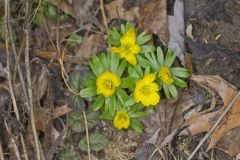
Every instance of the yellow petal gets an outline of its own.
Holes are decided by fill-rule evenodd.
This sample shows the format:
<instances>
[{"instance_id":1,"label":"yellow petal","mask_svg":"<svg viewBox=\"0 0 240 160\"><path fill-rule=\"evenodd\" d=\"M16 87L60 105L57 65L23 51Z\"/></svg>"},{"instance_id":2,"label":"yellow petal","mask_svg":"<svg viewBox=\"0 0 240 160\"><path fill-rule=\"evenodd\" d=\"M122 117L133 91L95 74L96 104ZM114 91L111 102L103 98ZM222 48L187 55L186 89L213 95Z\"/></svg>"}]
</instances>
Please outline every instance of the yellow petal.
<instances>
[{"instance_id":1,"label":"yellow petal","mask_svg":"<svg viewBox=\"0 0 240 160\"><path fill-rule=\"evenodd\" d=\"M150 97L151 97L151 105L157 105L159 103L160 99L160 97L158 93L157 92L153 92Z\"/></svg>"},{"instance_id":2,"label":"yellow petal","mask_svg":"<svg viewBox=\"0 0 240 160\"><path fill-rule=\"evenodd\" d=\"M121 84L121 80L119 76L118 75L114 73L112 76L112 79L115 87L117 87Z\"/></svg>"},{"instance_id":3,"label":"yellow petal","mask_svg":"<svg viewBox=\"0 0 240 160\"><path fill-rule=\"evenodd\" d=\"M135 65L136 65L137 61L135 56L131 54L128 54L125 58L130 64Z\"/></svg>"},{"instance_id":4,"label":"yellow petal","mask_svg":"<svg viewBox=\"0 0 240 160\"><path fill-rule=\"evenodd\" d=\"M150 86L152 91L156 92L157 90L158 92L158 88L159 88L157 84L156 83L152 83Z\"/></svg>"},{"instance_id":5,"label":"yellow petal","mask_svg":"<svg viewBox=\"0 0 240 160\"><path fill-rule=\"evenodd\" d=\"M139 91L136 89L134 91L134 100L136 103L140 102L141 98Z\"/></svg>"},{"instance_id":6,"label":"yellow petal","mask_svg":"<svg viewBox=\"0 0 240 160\"><path fill-rule=\"evenodd\" d=\"M130 124L130 120L129 115L128 117L123 125L123 126L126 130L128 128Z\"/></svg>"},{"instance_id":7,"label":"yellow petal","mask_svg":"<svg viewBox=\"0 0 240 160\"><path fill-rule=\"evenodd\" d=\"M147 74L146 74L143 79L145 83L149 84L153 82L154 81L156 77L155 74L151 73Z\"/></svg>"},{"instance_id":8,"label":"yellow petal","mask_svg":"<svg viewBox=\"0 0 240 160\"><path fill-rule=\"evenodd\" d=\"M110 51L114 53L121 53L122 52L122 48L120 47L111 47Z\"/></svg>"},{"instance_id":9,"label":"yellow petal","mask_svg":"<svg viewBox=\"0 0 240 160\"><path fill-rule=\"evenodd\" d=\"M125 34L125 36L124 34L120 40L121 44L121 45L128 44L135 44L136 38L136 33L134 29L135 28L130 28Z\"/></svg>"},{"instance_id":10,"label":"yellow petal","mask_svg":"<svg viewBox=\"0 0 240 160\"><path fill-rule=\"evenodd\" d=\"M152 102L151 103L152 99L151 100L150 96L146 97L145 97L141 99L142 104L145 106L150 106Z\"/></svg>"},{"instance_id":11,"label":"yellow petal","mask_svg":"<svg viewBox=\"0 0 240 160\"><path fill-rule=\"evenodd\" d=\"M131 52L132 54L136 54L140 53L141 49L139 45L137 44L135 44L131 46Z\"/></svg>"}]
</instances>

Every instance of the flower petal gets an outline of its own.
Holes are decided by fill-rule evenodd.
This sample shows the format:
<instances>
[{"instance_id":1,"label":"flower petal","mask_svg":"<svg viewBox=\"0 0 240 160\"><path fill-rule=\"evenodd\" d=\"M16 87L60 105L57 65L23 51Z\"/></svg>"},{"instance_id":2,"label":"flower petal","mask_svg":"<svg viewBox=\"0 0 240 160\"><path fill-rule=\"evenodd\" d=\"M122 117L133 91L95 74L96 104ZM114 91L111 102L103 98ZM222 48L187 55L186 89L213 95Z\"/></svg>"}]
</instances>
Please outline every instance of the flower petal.
<instances>
[{"instance_id":1,"label":"flower petal","mask_svg":"<svg viewBox=\"0 0 240 160\"><path fill-rule=\"evenodd\" d=\"M159 87L156 83L152 83L150 86L152 91L156 92L157 90L158 92Z\"/></svg>"},{"instance_id":2,"label":"flower petal","mask_svg":"<svg viewBox=\"0 0 240 160\"><path fill-rule=\"evenodd\" d=\"M121 45L128 44L135 44L136 38L136 33L134 29L135 28L130 28L125 34L125 36L124 34L120 40L121 44Z\"/></svg>"},{"instance_id":3,"label":"flower petal","mask_svg":"<svg viewBox=\"0 0 240 160\"><path fill-rule=\"evenodd\" d=\"M151 105L157 105L159 103L160 99L160 97L158 93L157 92L153 92L150 97L151 97Z\"/></svg>"},{"instance_id":4,"label":"flower petal","mask_svg":"<svg viewBox=\"0 0 240 160\"><path fill-rule=\"evenodd\" d=\"M139 45L137 44L135 44L131 46L131 52L132 54L136 54L140 53L141 49Z\"/></svg>"},{"instance_id":5,"label":"flower petal","mask_svg":"<svg viewBox=\"0 0 240 160\"><path fill-rule=\"evenodd\" d=\"M135 65L136 65L137 61L135 56L132 54L128 54L125 58L130 64Z\"/></svg>"},{"instance_id":6,"label":"flower petal","mask_svg":"<svg viewBox=\"0 0 240 160\"><path fill-rule=\"evenodd\" d=\"M120 47L111 47L110 51L114 53L121 53L122 52L122 48Z\"/></svg>"},{"instance_id":7,"label":"flower petal","mask_svg":"<svg viewBox=\"0 0 240 160\"><path fill-rule=\"evenodd\" d=\"M155 74L151 73L147 74L146 74L143 79L144 82L148 84L152 83L155 79L156 78Z\"/></svg>"}]
</instances>

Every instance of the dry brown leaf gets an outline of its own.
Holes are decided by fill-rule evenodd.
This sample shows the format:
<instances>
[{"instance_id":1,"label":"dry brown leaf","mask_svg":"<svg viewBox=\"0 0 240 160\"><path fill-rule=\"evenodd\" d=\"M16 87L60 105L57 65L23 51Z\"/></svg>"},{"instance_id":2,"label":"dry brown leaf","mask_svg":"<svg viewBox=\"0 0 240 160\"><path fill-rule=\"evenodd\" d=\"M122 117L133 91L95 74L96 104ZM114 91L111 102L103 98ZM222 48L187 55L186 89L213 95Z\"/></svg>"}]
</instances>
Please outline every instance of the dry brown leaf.
<instances>
[{"instance_id":1,"label":"dry brown leaf","mask_svg":"<svg viewBox=\"0 0 240 160\"><path fill-rule=\"evenodd\" d=\"M124 0L116 0L106 5L105 6L107 13L107 20L109 23L112 19L116 19L118 18L123 19L127 21L132 21L135 19L133 18L138 18L139 16L139 7L134 7L129 10L125 10L123 7Z\"/></svg>"},{"instance_id":2,"label":"dry brown leaf","mask_svg":"<svg viewBox=\"0 0 240 160\"><path fill-rule=\"evenodd\" d=\"M146 4L141 7L140 10L139 27L143 30L149 31L157 35L164 44L168 44L167 43L169 39L168 31L167 18L167 4L166 0L150 0L146 2Z\"/></svg>"},{"instance_id":3,"label":"dry brown leaf","mask_svg":"<svg viewBox=\"0 0 240 160\"><path fill-rule=\"evenodd\" d=\"M231 102L236 95L237 91L236 87L230 84L219 76L211 76L201 75L199 76L193 76L192 79L198 83L207 86L218 93L222 99L224 104L224 107L219 110L213 112L207 113L201 113L201 112L193 114L185 123L183 126L185 126L189 125L188 128L184 129L180 134L181 135L189 135L189 133L192 135L196 135L196 134L209 131L220 116L224 111L225 109ZM212 135L210 143L207 150L209 150L217 144L220 139L228 133L232 132L232 128L233 129L240 126L240 97L233 106L230 112L225 116L223 120L215 130ZM233 154L232 152L232 155L236 155L237 153ZM228 153L229 151L224 150Z\"/></svg>"},{"instance_id":4,"label":"dry brown leaf","mask_svg":"<svg viewBox=\"0 0 240 160\"><path fill-rule=\"evenodd\" d=\"M217 144L215 148L219 149L223 151L231 156L235 156L239 153L240 149L240 133L239 135L240 131L240 127L236 127L238 128L235 128L231 130L227 133L224 136Z\"/></svg>"},{"instance_id":5,"label":"dry brown leaf","mask_svg":"<svg viewBox=\"0 0 240 160\"><path fill-rule=\"evenodd\" d=\"M81 46L80 47L76 49L76 56L81 58L88 59L90 58L92 54L99 53L99 52L104 50L106 48L105 39L104 41L104 36L99 34L93 34L91 35L85 39Z\"/></svg>"},{"instance_id":6,"label":"dry brown leaf","mask_svg":"<svg viewBox=\"0 0 240 160\"><path fill-rule=\"evenodd\" d=\"M48 2L53 4L54 5L58 6L62 11L70 15L71 15L71 16L76 18L76 13L75 15L74 10L72 6L64 0L59 0L61 1L57 0L47 0Z\"/></svg>"}]
</instances>

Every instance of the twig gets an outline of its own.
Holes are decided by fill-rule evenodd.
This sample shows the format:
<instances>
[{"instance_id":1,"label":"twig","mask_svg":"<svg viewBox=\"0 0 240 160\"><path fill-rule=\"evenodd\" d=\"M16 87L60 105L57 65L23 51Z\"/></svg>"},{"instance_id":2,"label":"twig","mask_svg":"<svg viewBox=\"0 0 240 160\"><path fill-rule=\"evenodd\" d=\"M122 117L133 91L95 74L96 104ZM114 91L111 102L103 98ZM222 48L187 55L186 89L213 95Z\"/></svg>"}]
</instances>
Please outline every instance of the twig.
<instances>
[{"instance_id":1,"label":"twig","mask_svg":"<svg viewBox=\"0 0 240 160\"><path fill-rule=\"evenodd\" d=\"M18 70L19 75L25 97L27 97L27 94L24 80L21 67L19 65L20 55L22 51L23 46L23 42L21 48L19 52L19 57L17 53L15 44L13 38L13 33L11 24L9 20L10 20L10 16L9 14L8 21L8 25L10 36L10 40L15 59L15 66L13 78L13 82L15 81L16 75L16 70ZM28 160L28 156L26 147L22 133L21 132L20 137L23 149L24 156L25 160ZM13 84L13 88L15 88L14 86L14 82Z\"/></svg>"},{"instance_id":2,"label":"twig","mask_svg":"<svg viewBox=\"0 0 240 160\"><path fill-rule=\"evenodd\" d=\"M2 147L1 140L0 143L0 159L3 160L4 160L3 152Z\"/></svg>"},{"instance_id":3,"label":"twig","mask_svg":"<svg viewBox=\"0 0 240 160\"><path fill-rule=\"evenodd\" d=\"M33 101L31 83L31 79L29 65L29 30L30 26L29 17L29 2L30 1L26 0L26 13L25 11L26 18L26 22L25 20L26 25L24 31L26 39L25 40L25 67L27 80L28 88L27 86L28 98L28 103L27 103L29 107L30 116L30 120L33 134L34 138L35 148L36 156L35 156L37 160L39 160L41 159L40 154L40 149L38 137L35 124L33 109Z\"/></svg>"},{"instance_id":4,"label":"twig","mask_svg":"<svg viewBox=\"0 0 240 160\"><path fill-rule=\"evenodd\" d=\"M240 90L238 93L231 102L219 118L215 123L213 127L211 129L204 137L199 143L195 149L188 158L187 160L191 160L194 156L196 153L207 139L213 132L217 127L218 125L222 120L228 112L229 112L233 105L239 97L240 95Z\"/></svg>"},{"instance_id":5,"label":"twig","mask_svg":"<svg viewBox=\"0 0 240 160\"><path fill-rule=\"evenodd\" d=\"M12 135L8 126L6 122L6 120L4 120L4 124L8 133L10 137L10 141L11 145L9 146L13 146L13 147L17 160L21 160L19 151L15 141L14 137L12 137ZM7 1L9 0L5 0Z\"/></svg>"},{"instance_id":6,"label":"twig","mask_svg":"<svg viewBox=\"0 0 240 160\"><path fill-rule=\"evenodd\" d=\"M83 111L84 120L85 124L86 135L88 150L88 154L89 160L93 160L91 158L90 145L89 137L88 128L87 119L85 111Z\"/></svg>"},{"instance_id":7,"label":"twig","mask_svg":"<svg viewBox=\"0 0 240 160\"><path fill-rule=\"evenodd\" d=\"M76 64L88 64L88 60L78 57L75 56L65 55L64 56L62 59L64 62ZM58 59L56 55L56 52L51 52L47 51L37 50L36 52L36 56L38 56L38 57L50 60L55 59L53 60L57 60Z\"/></svg>"},{"instance_id":8,"label":"twig","mask_svg":"<svg viewBox=\"0 0 240 160\"><path fill-rule=\"evenodd\" d=\"M5 11L4 22L5 40L5 44L7 56L7 75L9 90L10 93L14 111L18 120L20 120L20 118L16 101L14 94L12 83L12 78L10 68L10 61L9 44L9 32L8 28L9 22L9 12L10 14L9 7L9 1L7 0L5 0ZM24 153L25 160L29 160L28 159L26 148L22 134L20 134L20 137ZM10 38L12 38L12 32L10 32ZM14 148L16 147L15 145Z\"/></svg>"},{"instance_id":9,"label":"twig","mask_svg":"<svg viewBox=\"0 0 240 160\"><path fill-rule=\"evenodd\" d=\"M106 30L107 31L108 30L108 26L105 13L103 0L100 0L100 6L103 19Z\"/></svg>"}]
</instances>

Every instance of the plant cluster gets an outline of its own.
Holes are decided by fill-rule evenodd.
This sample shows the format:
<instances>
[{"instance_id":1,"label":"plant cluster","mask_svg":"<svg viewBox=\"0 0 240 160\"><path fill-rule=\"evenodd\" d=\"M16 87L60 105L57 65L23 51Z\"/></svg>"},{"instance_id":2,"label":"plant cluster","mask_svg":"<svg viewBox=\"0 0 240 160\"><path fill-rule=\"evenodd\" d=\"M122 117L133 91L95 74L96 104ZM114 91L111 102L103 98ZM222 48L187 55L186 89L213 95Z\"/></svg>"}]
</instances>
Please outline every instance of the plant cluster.
<instances>
[{"instance_id":1,"label":"plant cluster","mask_svg":"<svg viewBox=\"0 0 240 160\"><path fill-rule=\"evenodd\" d=\"M89 63L91 70L87 80L84 81L85 88L80 91L80 96L84 98L93 98L92 109L95 111L101 110L100 118L113 121L114 127L118 129L126 129L131 128L140 133L143 129L142 125L138 120L138 118L146 116L153 107L159 104L161 90L163 90L166 98L175 98L179 95L176 87L183 88L187 86L187 83L183 80L189 77L189 71L185 68L172 66L176 57L173 49L169 48L165 56L160 47L156 47L152 45L146 44L152 37L144 32L141 33L128 22L124 25L122 24L119 30L115 28L108 31L108 43L112 46L109 53L101 53L99 56L93 55Z\"/></svg>"}]
</instances>

